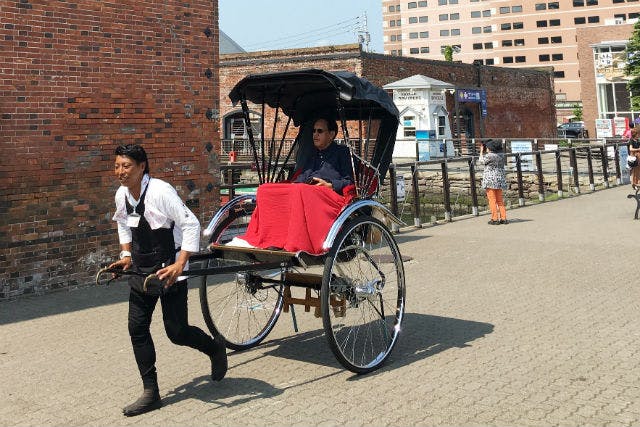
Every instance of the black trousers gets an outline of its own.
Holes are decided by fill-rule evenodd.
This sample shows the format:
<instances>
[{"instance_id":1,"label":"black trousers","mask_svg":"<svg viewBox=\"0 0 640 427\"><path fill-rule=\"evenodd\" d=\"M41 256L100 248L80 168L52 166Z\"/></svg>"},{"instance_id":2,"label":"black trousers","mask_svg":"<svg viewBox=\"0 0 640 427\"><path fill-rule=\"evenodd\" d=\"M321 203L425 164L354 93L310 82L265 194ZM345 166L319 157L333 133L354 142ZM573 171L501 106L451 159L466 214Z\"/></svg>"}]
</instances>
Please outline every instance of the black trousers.
<instances>
[{"instance_id":1,"label":"black trousers","mask_svg":"<svg viewBox=\"0 0 640 427\"><path fill-rule=\"evenodd\" d=\"M128 327L135 357L145 388L157 387L157 377L155 368L156 352L150 330L152 315L159 298L161 302L164 325L168 337L174 344L191 347L211 356L215 347L213 338L199 328L188 324L187 295L188 288L186 280L174 283L175 289L161 297L146 295L131 288L129 300Z\"/></svg>"}]
</instances>

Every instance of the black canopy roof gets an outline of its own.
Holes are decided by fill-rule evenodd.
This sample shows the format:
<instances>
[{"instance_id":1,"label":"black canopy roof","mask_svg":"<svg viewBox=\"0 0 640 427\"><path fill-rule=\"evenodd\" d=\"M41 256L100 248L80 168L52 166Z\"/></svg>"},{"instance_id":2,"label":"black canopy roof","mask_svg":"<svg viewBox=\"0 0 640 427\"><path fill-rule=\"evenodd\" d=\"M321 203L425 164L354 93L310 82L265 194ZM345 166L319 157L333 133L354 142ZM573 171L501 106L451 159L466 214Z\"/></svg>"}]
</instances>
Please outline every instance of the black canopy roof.
<instances>
[{"instance_id":1,"label":"black canopy roof","mask_svg":"<svg viewBox=\"0 0 640 427\"><path fill-rule=\"evenodd\" d=\"M257 104L265 103L275 109L278 105L286 115L291 117L297 126L319 112L331 114L337 118L338 96L344 109L346 120L367 119L371 113L371 119L398 119L399 113L391 97L382 89L372 84L366 79L345 71L329 72L317 69L302 70L250 75L241 80L232 90L229 96L234 105L243 98Z\"/></svg>"}]
</instances>

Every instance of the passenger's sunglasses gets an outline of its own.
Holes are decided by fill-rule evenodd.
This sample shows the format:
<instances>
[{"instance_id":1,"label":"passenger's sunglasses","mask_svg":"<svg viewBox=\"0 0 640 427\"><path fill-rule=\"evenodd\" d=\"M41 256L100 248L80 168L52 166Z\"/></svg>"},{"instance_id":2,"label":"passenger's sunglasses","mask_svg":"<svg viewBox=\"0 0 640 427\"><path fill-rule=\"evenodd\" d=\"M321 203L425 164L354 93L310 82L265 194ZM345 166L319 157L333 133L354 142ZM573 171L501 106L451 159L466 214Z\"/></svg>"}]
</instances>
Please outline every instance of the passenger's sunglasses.
<instances>
[{"instance_id":1,"label":"passenger's sunglasses","mask_svg":"<svg viewBox=\"0 0 640 427\"><path fill-rule=\"evenodd\" d=\"M314 135L316 133L321 134L325 132L325 130L323 129L318 128L314 128L313 131Z\"/></svg>"}]
</instances>

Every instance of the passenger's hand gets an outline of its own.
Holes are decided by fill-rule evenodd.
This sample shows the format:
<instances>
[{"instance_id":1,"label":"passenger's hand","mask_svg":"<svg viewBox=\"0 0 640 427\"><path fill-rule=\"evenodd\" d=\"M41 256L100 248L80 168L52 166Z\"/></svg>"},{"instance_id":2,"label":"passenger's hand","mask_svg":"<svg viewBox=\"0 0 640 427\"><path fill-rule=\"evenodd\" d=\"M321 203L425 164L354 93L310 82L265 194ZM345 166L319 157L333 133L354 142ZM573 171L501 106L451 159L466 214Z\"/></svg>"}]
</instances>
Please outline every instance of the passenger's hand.
<instances>
[{"instance_id":1,"label":"passenger's hand","mask_svg":"<svg viewBox=\"0 0 640 427\"><path fill-rule=\"evenodd\" d=\"M157 271L156 275L157 275L159 279L165 281L165 288L172 286L183 272L184 266L179 263L174 263Z\"/></svg>"},{"instance_id":2,"label":"passenger's hand","mask_svg":"<svg viewBox=\"0 0 640 427\"><path fill-rule=\"evenodd\" d=\"M326 187L330 189L333 189L332 183L330 182L317 177L314 177L314 181L313 185L322 186Z\"/></svg>"}]
</instances>

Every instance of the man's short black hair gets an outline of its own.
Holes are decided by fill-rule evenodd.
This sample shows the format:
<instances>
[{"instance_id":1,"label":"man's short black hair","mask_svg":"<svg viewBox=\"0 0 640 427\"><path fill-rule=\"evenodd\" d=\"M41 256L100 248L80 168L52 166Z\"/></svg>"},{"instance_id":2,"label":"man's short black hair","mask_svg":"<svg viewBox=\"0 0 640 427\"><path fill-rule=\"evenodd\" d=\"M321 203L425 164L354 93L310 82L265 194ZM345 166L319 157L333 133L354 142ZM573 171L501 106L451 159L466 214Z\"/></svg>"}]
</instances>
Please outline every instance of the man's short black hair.
<instances>
[{"instance_id":1,"label":"man's short black hair","mask_svg":"<svg viewBox=\"0 0 640 427\"><path fill-rule=\"evenodd\" d=\"M149 174L149 164L146 152L142 146L138 144L128 144L126 145L121 145L116 148L115 153L116 156L125 156L130 158L134 160L138 164L145 161L145 168L144 173Z\"/></svg>"},{"instance_id":2,"label":"man's short black hair","mask_svg":"<svg viewBox=\"0 0 640 427\"><path fill-rule=\"evenodd\" d=\"M336 135L337 137L338 129L337 123L335 120L320 116L315 119L313 123L318 122L316 121L322 120L326 122L328 131L333 131Z\"/></svg>"}]
</instances>

